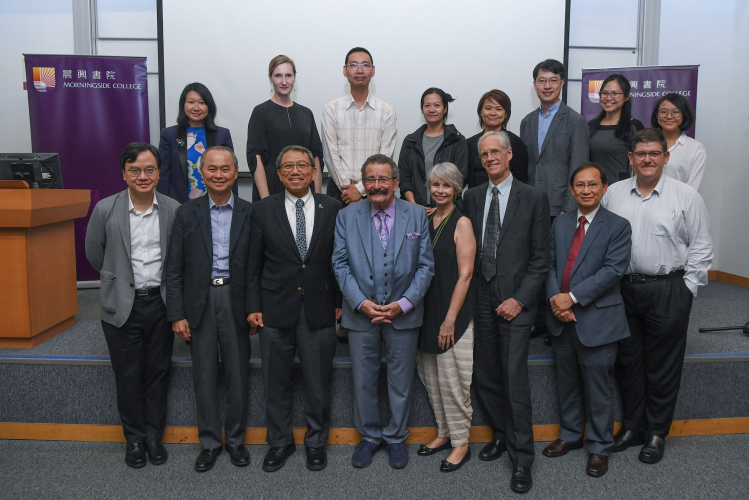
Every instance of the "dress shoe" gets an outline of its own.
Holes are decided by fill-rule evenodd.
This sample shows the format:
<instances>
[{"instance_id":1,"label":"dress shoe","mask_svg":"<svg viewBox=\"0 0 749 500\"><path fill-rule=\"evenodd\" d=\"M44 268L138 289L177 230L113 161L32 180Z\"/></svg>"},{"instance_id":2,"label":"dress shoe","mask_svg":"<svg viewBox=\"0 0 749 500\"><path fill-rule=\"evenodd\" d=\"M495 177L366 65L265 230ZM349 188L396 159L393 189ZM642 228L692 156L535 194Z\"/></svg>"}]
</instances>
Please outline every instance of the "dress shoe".
<instances>
[{"instance_id":1,"label":"dress shoe","mask_svg":"<svg viewBox=\"0 0 749 500\"><path fill-rule=\"evenodd\" d=\"M194 467L197 472L205 472L211 470L215 464L217 458L223 450L223 446L220 446L214 449L204 449L199 455L196 460L195 467Z\"/></svg>"},{"instance_id":2,"label":"dress shoe","mask_svg":"<svg viewBox=\"0 0 749 500\"><path fill-rule=\"evenodd\" d=\"M374 443L363 438L356 446L352 458L352 465L357 468L365 468L371 464L373 456L379 447L379 444Z\"/></svg>"},{"instance_id":3,"label":"dress shoe","mask_svg":"<svg viewBox=\"0 0 749 500\"><path fill-rule=\"evenodd\" d=\"M464 464L470 460L471 456L471 451L469 447L462 460L458 463L454 464L450 462L446 459L441 462L440 468L440 472L452 472L457 470L461 468Z\"/></svg>"},{"instance_id":4,"label":"dress shoe","mask_svg":"<svg viewBox=\"0 0 749 500\"><path fill-rule=\"evenodd\" d=\"M307 456L306 465L307 469L311 471L319 471L324 469L327 465L327 455L325 447L306 447L306 452Z\"/></svg>"},{"instance_id":5,"label":"dress shoe","mask_svg":"<svg viewBox=\"0 0 749 500\"><path fill-rule=\"evenodd\" d=\"M227 446L227 451L229 452L231 461L232 464L239 467L243 467L250 464L250 455L245 445L242 444L236 447L232 446Z\"/></svg>"},{"instance_id":6,"label":"dress shoe","mask_svg":"<svg viewBox=\"0 0 749 500\"><path fill-rule=\"evenodd\" d=\"M545 447L543 451L543 455L552 458L560 457L567 454L571 450L578 449L582 448L583 444L582 440L576 443L567 443L565 440L557 439Z\"/></svg>"},{"instance_id":7,"label":"dress shoe","mask_svg":"<svg viewBox=\"0 0 749 500\"><path fill-rule=\"evenodd\" d=\"M639 454L639 460L645 463L654 464L658 462L663 458L665 445L665 439L659 436L650 434L647 439Z\"/></svg>"},{"instance_id":8,"label":"dress shoe","mask_svg":"<svg viewBox=\"0 0 749 500\"><path fill-rule=\"evenodd\" d=\"M408 453L407 449L403 443L388 443L389 462L390 466L395 469L402 469L406 467L408 463Z\"/></svg>"},{"instance_id":9,"label":"dress shoe","mask_svg":"<svg viewBox=\"0 0 749 500\"><path fill-rule=\"evenodd\" d=\"M156 465L160 465L166 462L168 457L167 451L163 444L158 440L155 440L146 442L146 451L148 456L148 460L151 464Z\"/></svg>"},{"instance_id":10,"label":"dress shoe","mask_svg":"<svg viewBox=\"0 0 749 500\"><path fill-rule=\"evenodd\" d=\"M142 443L127 443L126 448L125 463L129 466L133 468L140 468L145 466L147 462L145 448Z\"/></svg>"},{"instance_id":11,"label":"dress shoe","mask_svg":"<svg viewBox=\"0 0 749 500\"><path fill-rule=\"evenodd\" d=\"M281 469L285 464L287 458L294 454L296 450L296 445L293 443L284 447L273 447L269 449L265 456L262 466L262 470L266 472L273 472Z\"/></svg>"},{"instance_id":12,"label":"dress shoe","mask_svg":"<svg viewBox=\"0 0 749 500\"><path fill-rule=\"evenodd\" d=\"M632 446L642 446L645 442L645 436L643 432L638 432L626 430L622 428L618 434L614 437L614 445L611 452L621 452Z\"/></svg>"},{"instance_id":13,"label":"dress shoe","mask_svg":"<svg viewBox=\"0 0 749 500\"><path fill-rule=\"evenodd\" d=\"M479 454L478 458L483 461L490 461L498 459L506 450L506 443L502 440L493 440L484 446Z\"/></svg>"},{"instance_id":14,"label":"dress shoe","mask_svg":"<svg viewBox=\"0 0 749 500\"><path fill-rule=\"evenodd\" d=\"M452 448L451 439L450 441L449 437L445 443L435 448L429 448L426 444L422 444L417 451L417 455L424 456L428 456L443 450L450 449Z\"/></svg>"},{"instance_id":15,"label":"dress shoe","mask_svg":"<svg viewBox=\"0 0 749 500\"><path fill-rule=\"evenodd\" d=\"M518 466L513 469L510 486L512 490L518 493L524 493L529 491L532 486L532 479L530 467L522 467Z\"/></svg>"},{"instance_id":16,"label":"dress shoe","mask_svg":"<svg viewBox=\"0 0 749 500\"><path fill-rule=\"evenodd\" d=\"M604 475L608 470L608 456L604 456L590 453L588 460L586 471L589 476L595 477L599 477Z\"/></svg>"}]
</instances>

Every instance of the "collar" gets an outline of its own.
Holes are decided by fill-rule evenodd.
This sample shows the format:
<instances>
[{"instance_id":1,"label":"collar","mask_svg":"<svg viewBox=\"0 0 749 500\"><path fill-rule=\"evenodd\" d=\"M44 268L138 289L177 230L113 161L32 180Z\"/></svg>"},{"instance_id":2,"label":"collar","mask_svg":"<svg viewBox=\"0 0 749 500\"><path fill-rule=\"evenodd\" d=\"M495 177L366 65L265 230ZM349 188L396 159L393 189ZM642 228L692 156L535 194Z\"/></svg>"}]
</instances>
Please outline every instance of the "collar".
<instances>
[{"instance_id":1,"label":"collar","mask_svg":"<svg viewBox=\"0 0 749 500\"><path fill-rule=\"evenodd\" d=\"M677 139L672 147L668 150L669 152L673 151L676 147L677 145L681 145L684 146L687 142L689 138L686 134L682 132L682 133Z\"/></svg>"},{"instance_id":2,"label":"collar","mask_svg":"<svg viewBox=\"0 0 749 500\"><path fill-rule=\"evenodd\" d=\"M390 206L383 211L387 215L392 219L396 218L395 217L396 211L395 207L396 205L395 197ZM381 210L377 209L370 201L371 211L370 209L371 218L374 218Z\"/></svg>"},{"instance_id":3,"label":"collar","mask_svg":"<svg viewBox=\"0 0 749 500\"><path fill-rule=\"evenodd\" d=\"M288 190L285 190L285 199L295 205L298 200L302 200L305 207L307 207L309 201L313 198L311 185L307 193L303 197L299 198L290 193Z\"/></svg>"},{"instance_id":4,"label":"collar","mask_svg":"<svg viewBox=\"0 0 749 500\"><path fill-rule=\"evenodd\" d=\"M207 195L209 202L209 209L213 209L214 206L220 207L224 207L228 205L229 207L233 209L234 201L234 196L232 191L230 197L226 205L218 206L220 205L215 204L209 192Z\"/></svg>"},{"instance_id":5,"label":"collar","mask_svg":"<svg viewBox=\"0 0 749 500\"><path fill-rule=\"evenodd\" d=\"M131 198L129 188L127 189L128 201L128 211L134 211L138 213L135 209ZM152 206L143 214L148 214L152 211L153 206L158 207L158 203L155 189L153 192L153 202Z\"/></svg>"},{"instance_id":6,"label":"collar","mask_svg":"<svg viewBox=\"0 0 749 500\"><path fill-rule=\"evenodd\" d=\"M589 224L591 224L597 213L601 207L600 203L597 208L586 215L585 216L586 219ZM577 221L583 215L578 208L577 215Z\"/></svg>"},{"instance_id":7,"label":"collar","mask_svg":"<svg viewBox=\"0 0 749 500\"><path fill-rule=\"evenodd\" d=\"M373 94L369 92L364 105L362 109L368 105L372 110L376 109L375 105L375 100ZM348 110L352 105L356 105L355 101L352 95L350 93L345 96L346 102L345 110Z\"/></svg>"},{"instance_id":8,"label":"collar","mask_svg":"<svg viewBox=\"0 0 749 500\"><path fill-rule=\"evenodd\" d=\"M651 193L658 193L660 197L662 195L667 176L662 172L660 179ZM635 176L631 178L631 185L630 192L635 191L638 196L642 197L639 187L637 183L637 177Z\"/></svg>"},{"instance_id":9,"label":"collar","mask_svg":"<svg viewBox=\"0 0 749 500\"><path fill-rule=\"evenodd\" d=\"M549 109L547 114L544 114L543 110L539 105L539 112L541 117L545 117L552 116L559 110L562 100L561 102L561 98L556 104Z\"/></svg>"},{"instance_id":10,"label":"collar","mask_svg":"<svg viewBox=\"0 0 749 500\"><path fill-rule=\"evenodd\" d=\"M511 173L508 178L496 185L489 179L487 190L487 194L490 195L493 187L496 186L500 194L504 196L511 187L513 178Z\"/></svg>"}]
</instances>

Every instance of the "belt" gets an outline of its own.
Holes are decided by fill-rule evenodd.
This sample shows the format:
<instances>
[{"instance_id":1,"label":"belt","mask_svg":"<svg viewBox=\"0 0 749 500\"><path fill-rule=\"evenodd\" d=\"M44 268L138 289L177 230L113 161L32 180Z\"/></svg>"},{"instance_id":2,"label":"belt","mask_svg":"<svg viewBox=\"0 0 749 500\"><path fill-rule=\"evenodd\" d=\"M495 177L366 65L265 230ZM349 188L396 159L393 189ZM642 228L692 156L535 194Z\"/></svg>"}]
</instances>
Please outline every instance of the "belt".
<instances>
[{"instance_id":1,"label":"belt","mask_svg":"<svg viewBox=\"0 0 749 500\"><path fill-rule=\"evenodd\" d=\"M160 292L160 287L149 287L151 288L146 288L136 289L135 292L136 296L147 296L151 294L156 294Z\"/></svg>"},{"instance_id":2,"label":"belt","mask_svg":"<svg viewBox=\"0 0 749 500\"><path fill-rule=\"evenodd\" d=\"M230 283L230 278L218 278L216 279L212 279L209 283L213 286L220 286L229 285Z\"/></svg>"},{"instance_id":3,"label":"belt","mask_svg":"<svg viewBox=\"0 0 749 500\"><path fill-rule=\"evenodd\" d=\"M668 279L677 276L683 276L686 272L683 270L678 270L665 275L655 275L633 274L625 274L623 279L632 283L639 283L650 282L664 279Z\"/></svg>"}]
</instances>

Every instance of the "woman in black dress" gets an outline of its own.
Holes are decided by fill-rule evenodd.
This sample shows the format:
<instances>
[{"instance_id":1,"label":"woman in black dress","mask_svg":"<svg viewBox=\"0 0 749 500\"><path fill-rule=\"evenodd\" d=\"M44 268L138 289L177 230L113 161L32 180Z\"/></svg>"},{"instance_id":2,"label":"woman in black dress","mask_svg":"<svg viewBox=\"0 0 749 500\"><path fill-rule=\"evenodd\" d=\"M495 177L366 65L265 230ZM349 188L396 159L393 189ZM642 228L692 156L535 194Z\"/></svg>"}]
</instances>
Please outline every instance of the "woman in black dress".
<instances>
[{"instance_id":1,"label":"woman in black dress","mask_svg":"<svg viewBox=\"0 0 749 500\"><path fill-rule=\"evenodd\" d=\"M455 200L463 189L463 180L459 169L452 163L439 163L427 175L427 184L432 199L436 204L436 209L428 220L435 262L435 273L424 300L424 321L420 331L417 365L418 373L427 390L438 427L438 437L418 450L420 456L431 455L441 450L452 449L448 457L442 461L440 469L443 473L459 469L471 456L468 442L472 413L470 389L473 370L473 322L476 298L471 281L475 261L476 242L470 220L455 206Z\"/></svg>"},{"instance_id":2,"label":"woman in black dress","mask_svg":"<svg viewBox=\"0 0 749 500\"><path fill-rule=\"evenodd\" d=\"M465 180L468 187L474 187L488 181L488 176L480 160L477 146L479 138L486 132L493 131L503 131L507 133L510 139L513 156L509 164L510 171L514 178L524 183L528 183L528 158L527 147L519 137L506 128L511 115L511 100L504 91L494 89L484 94L479 101L477 111L479 118L479 124L483 130L467 140L468 158L468 176Z\"/></svg>"},{"instance_id":3,"label":"woman in black dress","mask_svg":"<svg viewBox=\"0 0 749 500\"><path fill-rule=\"evenodd\" d=\"M277 157L281 150L288 145L297 145L305 147L314 154L317 173L314 182L315 192L321 193L323 157L321 140L311 110L293 101L291 95L294 89L296 70L293 61L285 55L279 55L272 59L269 65L269 80L273 86L274 92L271 99L255 107L251 116L248 127L247 156L248 165L254 177L253 202L285 190L277 174Z\"/></svg>"}]
</instances>

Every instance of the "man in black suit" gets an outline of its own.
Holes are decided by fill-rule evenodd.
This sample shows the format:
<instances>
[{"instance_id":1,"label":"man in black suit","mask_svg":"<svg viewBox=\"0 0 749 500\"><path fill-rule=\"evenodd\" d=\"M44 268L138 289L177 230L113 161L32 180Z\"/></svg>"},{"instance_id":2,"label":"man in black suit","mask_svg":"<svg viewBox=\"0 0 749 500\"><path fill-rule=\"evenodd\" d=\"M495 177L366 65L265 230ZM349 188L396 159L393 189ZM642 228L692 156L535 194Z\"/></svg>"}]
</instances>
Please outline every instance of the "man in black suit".
<instances>
[{"instance_id":1,"label":"man in black suit","mask_svg":"<svg viewBox=\"0 0 749 500\"><path fill-rule=\"evenodd\" d=\"M313 193L310 187L316 173L313 153L304 147L292 145L281 150L276 164L279 177L286 190L254 203L247 297L250 314L248 318L254 334L260 327L260 342L266 403L267 441L271 447L265 457L262 468L267 472L279 471L296 448L292 431L291 417L293 397L292 375L295 353L299 355L303 378L305 397L307 469L315 471L324 469L327 465L326 446L330 426L332 367L336 346L335 323L341 316L341 299L331 265L336 217L343 204L325 195Z\"/></svg>"},{"instance_id":2,"label":"man in black suit","mask_svg":"<svg viewBox=\"0 0 749 500\"><path fill-rule=\"evenodd\" d=\"M529 340L538 305L536 301L549 269L550 257L550 216L548 199L544 191L514 180L509 170L512 151L508 135L504 132L487 132L478 141L479 156L490 180L467 191L464 197L466 212L472 223L478 245L474 275L478 281L478 300L475 320L474 381L477 393L487 412L494 432L493 440L484 447L478 457L484 461L498 459L506 449L514 467L510 487L517 492L526 492L532 488L531 467L534 457L531 398L527 364Z\"/></svg>"},{"instance_id":3,"label":"man in black suit","mask_svg":"<svg viewBox=\"0 0 749 500\"><path fill-rule=\"evenodd\" d=\"M194 388L196 397L199 439L203 449L194 464L197 472L210 471L223 448L218 396L218 358L220 353L228 389L225 420L226 446L234 465L245 466L250 462L249 454L243 443L246 427L248 396L250 343L246 309L246 288L252 207L250 203L234 196L231 189L238 175L237 157L226 146L214 146L206 150L201 159L200 168L208 194L184 204L177 210L169 248L167 268L167 319L172 322L172 328L182 339L191 339Z\"/></svg>"}]
</instances>

